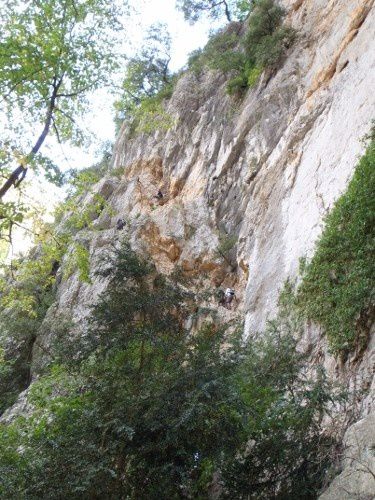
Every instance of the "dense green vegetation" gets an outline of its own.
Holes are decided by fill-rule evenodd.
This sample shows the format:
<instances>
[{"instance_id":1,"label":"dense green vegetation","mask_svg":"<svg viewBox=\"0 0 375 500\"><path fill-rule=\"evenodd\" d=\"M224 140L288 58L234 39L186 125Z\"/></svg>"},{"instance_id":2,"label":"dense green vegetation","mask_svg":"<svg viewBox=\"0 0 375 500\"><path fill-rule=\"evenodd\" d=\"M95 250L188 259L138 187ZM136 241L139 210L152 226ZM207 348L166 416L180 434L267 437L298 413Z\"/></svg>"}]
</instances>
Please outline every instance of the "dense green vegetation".
<instances>
[{"instance_id":1,"label":"dense green vegetation","mask_svg":"<svg viewBox=\"0 0 375 500\"><path fill-rule=\"evenodd\" d=\"M21 222L29 208L29 200L23 196L22 184L29 170L42 174L49 180L59 184L62 179L54 155L42 154L44 142L52 134L58 143L82 144L84 137L78 122L87 106L87 98L90 92L109 84L121 58L115 51L117 34L122 28L121 21L123 9L118 2L108 2L104 0L36 0L32 2L14 0L3 3L0 36L0 111L7 121L3 123L0 144L0 239L11 233L14 222ZM19 190L17 194L13 193L13 199L3 199L15 189Z\"/></svg>"},{"instance_id":2,"label":"dense green vegetation","mask_svg":"<svg viewBox=\"0 0 375 500\"><path fill-rule=\"evenodd\" d=\"M289 302L283 297L280 315L263 336L244 345L235 332L208 322L198 332L191 334L184 329L186 319L196 310L195 299L173 277L167 278L157 273L152 265L136 256L125 242L104 257L97 278L109 280L109 285L93 308L90 324L85 335L73 339L68 328L50 348L52 354L50 366L30 391L29 400L35 409L29 417L18 417L11 425L0 425L0 498L207 498L212 488L219 488L221 498L315 498L328 464L332 441L322 433L321 421L333 398L332 391L322 372L306 374L304 356L296 351L298 324L289 311Z\"/></svg>"},{"instance_id":3,"label":"dense green vegetation","mask_svg":"<svg viewBox=\"0 0 375 500\"><path fill-rule=\"evenodd\" d=\"M196 72L201 71L205 66L231 74L232 76L228 83L227 89L230 94L237 93L255 85L260 75L265 68L273 69L277 67L288 49L294 41L295 33L291 27L282 24L286 13L284 9L276 4L274 0L259 0L253 5L247 28L244 36L239 33L241 26L231 26L214 35L203 50L199 50L192 54L189 65Z\"/></svg>"},{"instance_id":4,"label":"dense green vegetation","mask_svg":"<svg viewBox=\"0 0 375 500\"><path fill-rule=\"evenodd\" d=\"M15 259L0 279L0 414L14 402L18 394L30 384L31 349L40 342L41 326L52 333L36 380L28 393L29 413L0 424L0 499L105 499L208 498L214 491L217 498L260 499L315 499L324 482L337 443L321 422L342 397L328 381L322 368L314 368L297 348L303 317L321 324L327 335L333 352L345 355L366 345L369 322L374 314L375 265L372 258L375 236L375 138L373 133L366 153L360 161L349 187L330 213L312 261L304 265L301 284L295 293L289 282L281 294L278 316L259 334L243 342L241 324L219 325L203 299L213 295L204 289L198 298L178 275L162 276L150 261L136 255L127 240L114 244L103 257L95 276L90 267L90 234L96 219L108 206L104 197L90 190L106 171L102 164L72 175L69 196L56 212L57 230L47 224L39 227L36 246L28 256ZM17 49L13 72L21 60L31 79L21 73L21 83L15 86L15 109L23 111L35 97L35 114L25 122L36 119L63 140L79 139L71 116L82 108L84 92L99 85L98 73L112 68L114 58L104 50L108 46L107 30L117 29L113 10L100 0L36 1L10 16L6 24L13 41L6 34L0 40L3 50ZM189 67L198 74L204 66L230 74L229 94L254 86L265 68L276 69L294 38L294 30L282 24L286 13L272 0L256 0L244 35L235 25L213 37L204 50L193 55ZM160 25L149 32L144 50L129 61L118 108L118 120L127 120L131 134L169 128L174 123L163 105L170 96L177 77L170 72L170 40ZM77 271L81 281L106 280L107 286L92 309L87 325L73 325L70 317L45 317L56 298L57 281ZM180 0L179 4L188 19L194 21L206 10L215 18L224 13L230 21L236 8L248 13L250 2ZM1 202L0 231L22 221L24 207L13 202ZM232 255L237 238L220 233L217 255L235 268ZM39 149L27 157L21 156L13 187L35 160ZM103 45L91 44L86 32L99 17ZM10 88L13 76L0 55L0 80ZM189 331L187 325L202 314L199 331ZM49 161L40 163L50 175L59 173ZM6 181L13 174L8 167L0 171ZM17 22L24 15L24 25L35 28L30 33ZM43 67L34 55L41 49ZM44 41L45 22L52 26ZM0 160L7 161L6 150L0 152ZM44 90L48 82L53 95ZM75 65L84 64L76 75ZM56 18L62 29L56 32ZM49 113L43 122L46 104Z\"/></svg>"},{"instance_id":5,"label":"dense green vegetation","mask_svg":"<svg viewBox=\"0 0 375 500\"><path fill-rule=\"evenodd\" d=\"M32 255L28 259L22 258L12 261L12 268L0 278L0 350L2 357L0 364L0 412L13 403L19 392L27 387L29 380L29 373L31 357L31 351L39 328L49 307L54 301L54 287L57 268L65 250L64 242L59 243L52 238L50 234L45 234L40 240Z\"/></svg>"},{"instance_id":6,"label":"dense green vegetation","mask_svg":"<svg viewBox=\"0 0 375 500\"><path fill-rule=\"evenodd\" d=\"M341 353L344 357L350 352L366 347L371 323L374 317L375 292L374 288L375 278L375 262L374 258L375 238L375 139L373 131L368 149L359 162L352 179L346 191L337 201L334 207L326 219L324 231L317 244L316 250L311 262L303 266L303 280L297 295L297 301L303 313L309 318L322 326L329 340L332 351L336 354Z\"/></svg>"}]
</instances>

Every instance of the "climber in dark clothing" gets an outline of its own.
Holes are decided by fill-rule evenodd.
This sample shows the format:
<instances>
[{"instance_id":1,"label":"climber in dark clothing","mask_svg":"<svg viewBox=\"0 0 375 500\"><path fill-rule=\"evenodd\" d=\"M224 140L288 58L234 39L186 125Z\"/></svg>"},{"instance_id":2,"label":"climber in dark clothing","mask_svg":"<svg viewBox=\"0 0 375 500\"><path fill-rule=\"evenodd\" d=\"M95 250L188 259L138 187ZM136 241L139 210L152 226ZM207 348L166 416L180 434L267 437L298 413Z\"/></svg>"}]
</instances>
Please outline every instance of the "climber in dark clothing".
<instances>
[{"instance_id":1,"label":"climber in dark clothing","mask_svg":"<svg viewBox=\"0 0 375 500\"><path fill-rule=\"evenodd\" d=\"M155 199L159 200L163 199L163 194L160 189L157 194L157 195L154 196L154 198L157 198Z\"/></svg>"},{"instance_id":2,"label":"climber in dark clothing","mask_svg":"<svg viewBox=\"0 0 375 500\"><path fill-rule=\"evenodd\" d=\"M117 220L116 226L117 230L122 230L125 226L126 225L125 221L121 218Z\"/></svg>"},{"instance_id":3,"label":"climber in dark clothing","mask_svg":"<svg viewBox=\"0 0 375 500\"><path fill-rule=\"evenodd\" d=\"M224 295L224 306L228 309L230 310L232 306L231 305L235 296L235 292L234 289L230 288L227 288Z\"/></svg>"},{"instance_id":4,"label":"climber in dark clothing","mask_svg":"<svg viewBox=\"0 0 375 500\"><path fill-rule=\"evenodd\" d=\"M218 292L218 304L223 306L224 307L229 310L231 310L232 306L233 299L235 298L235 293L234 289L230 288L226 288L225 293L221 288Z\"/></svg>"},{"instance_id":5,"label":"climber in dark clothing","mask_svg":"<svg viewBox=\"0 0 375 500\"><path fill-rule=\"evenodd\" d=\"M234 289L230 288L226 288L225 293L221 288L218 292L218 304L230 310L232 307L231 303L232 304L233 300L235 297L235 293Z\"/></svg>"}]
</instances>

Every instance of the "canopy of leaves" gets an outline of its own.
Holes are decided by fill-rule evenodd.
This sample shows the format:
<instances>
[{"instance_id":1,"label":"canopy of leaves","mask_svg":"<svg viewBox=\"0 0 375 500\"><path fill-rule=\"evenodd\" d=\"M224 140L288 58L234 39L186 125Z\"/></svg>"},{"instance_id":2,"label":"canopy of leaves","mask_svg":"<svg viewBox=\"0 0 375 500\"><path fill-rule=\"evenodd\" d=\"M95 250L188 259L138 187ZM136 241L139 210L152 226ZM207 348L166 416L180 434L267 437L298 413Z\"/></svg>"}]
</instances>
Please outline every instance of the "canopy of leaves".
<instances>
[{"instance_id":1,"label":"canopy of leaves","mask_svg":"<svg viewBox=\"0 0 375 500\"><path fill-rule=\"evenodd\" d=\"M296 352L295 323L285 312L260 341L255 339L245 348L236 335L212 324L207 324L198 332L190 334L185 329L186 320L195 309L194 299L174 279L161 276L149 262L136 256L125 242L103 258L99 275L109 283L93 310L88 333L73 341L66 333L67 358L61 345L52 346L56 363L32 388L29 398L34 407L33 415L0 427L0 496L11 498L207 498L214 486L221 498L314 498L327 463L327 446L331 443L322 435L321 418L331 399L330 387L321 373L309 377L304 369L304 357Z\"/></svg>"},{"instance_id":2,"label":"canopy of leaves","mask_svg":"<svg viewBox=\"0 0 375 500\"><path fill-rule=\"evenodd\" d=\"M107 83L111 72L116 64L116 55L113 51L113 32L121 28L117 20L119 13L115 2L108 3L102 0L38 0L26 3L14 0L7 3L2 10L2 26L0 38L0 88L2 96L2 105L8 113L10 129L16 131L11 139L15 147L22 151L24 145L16 134L18 129L17 125L20 121L34 130L37 123L44 125L45 116L51 103L51 97L57 87L54 117L61 138L67 139L76 138L73 119L84 103L84 97L88 91ZM15 117L15 110L23 117Z\"/></svg>"},{"instance_id":3,"label":"canopy of leaves","mask_svg":"<svg viewBox=\"0 0 375 500\"><path fill-rule=\"evenodd\" d=\"M37 0L30 2L11 0L2 6L0 37L0 111L5 118L0 144L0 204L1 236L12 228L12 221L19 222L25 212L25 202L1 201L11 188L19 187L29 168L39 173L44 173L47 179L60 183L61 179L54 158L43 156L40 150L49 134L54 134L58 142L70 141L75 144L81 144L83 139L82 128L77 125L77 119L85 109L87 94L109 83L112 75L119 62L119 57L115 50L117 32L121 29L120 19L124 4L119 9L119 3L102 0Z\"/></svg>"},{"instance_id":4,"label":"canopy of leaves","mask_svg":"<svg viewBox=\"0 0 375 500\"><path fill-rule=\"evenodd\" d=\"M212 18L215 19L225 16L227 21L231 21L235 18L241 18L247 15L251 7L252 0L177 0L177 8L182 11L186 20L195 23L202 17L207 15Z\"/></svg>"}]
</instances>

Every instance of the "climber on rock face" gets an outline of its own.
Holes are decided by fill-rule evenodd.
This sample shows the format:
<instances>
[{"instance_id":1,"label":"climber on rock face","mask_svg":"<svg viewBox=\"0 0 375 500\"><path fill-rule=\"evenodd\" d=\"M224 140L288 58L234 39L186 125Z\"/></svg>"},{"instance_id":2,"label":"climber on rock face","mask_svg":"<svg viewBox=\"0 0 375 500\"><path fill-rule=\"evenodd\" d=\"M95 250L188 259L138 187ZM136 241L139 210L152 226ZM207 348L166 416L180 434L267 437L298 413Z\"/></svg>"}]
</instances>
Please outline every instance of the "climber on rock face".
<instances>
[{"instance_id":1,"label":"climber on rock face","mask_svg":"<svg viewBox=\"0 0 375 500\"><path fill-rule=\"evenodd\" d=\"M155 198L158 200L164 199L163 198L163 192L162 194L161 190L158 190L157 196L156 194L154 197Z\"/></svg>"},{"instance_id":2,"label":"climber on rock face","mask_svg":"<svg viewBox=\"0 0 375 500\"><path fill-rule=\"evenodd\" d=\"M221 289L219 290L218 295L218 303L224 307L230 310L232 306L231 305L235 297L235 293L234 289L230 288L226 288L225 292Z\"/></svg>"},{"instance_id":3,"label":"climber on rock face","mask_svg":"<svg viewBox=\"0 0 375 500\"><path fill-rule=\"evenodd\" d=\"M117 220L116 226L117 230L122 230L125 226L126 225L125 221L121 218Z\"/></svg>"},{"instance_id":4,"label":"climber on rock face","mask_svg":"<svg viewBox=\"0 0 375 500\"><path fill-rule=\"evenodd\" d=\"M228 309L230 310L232 306L231 305L235 296L235 292L234 289L230 288L227 288L224 295L224 306Z\"/></svg>"}]
</instances>

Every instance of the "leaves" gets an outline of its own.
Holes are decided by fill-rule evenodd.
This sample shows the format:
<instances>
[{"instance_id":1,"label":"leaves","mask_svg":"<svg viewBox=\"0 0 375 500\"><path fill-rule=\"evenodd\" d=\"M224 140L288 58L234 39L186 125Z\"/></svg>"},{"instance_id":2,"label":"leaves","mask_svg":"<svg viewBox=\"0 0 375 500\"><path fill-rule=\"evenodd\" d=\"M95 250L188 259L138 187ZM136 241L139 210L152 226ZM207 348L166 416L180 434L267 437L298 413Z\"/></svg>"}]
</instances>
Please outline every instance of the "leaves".
<instances>
[{"instance_id":1,"label":"leaves","mask_svg":"<svg viewBox=\"0 0 375 500\"><path fill-rule=\"evenodd\" d=\"M19 186L30 168L58 185L63 181L53 158L41 156L39 152L48 136L54 134L59 143L68 141L79 146L83 141L82 131L77 124L77 117L81 116L86 106L89 93L112 82L112 76L122 59L116 52L116 40L122 27L120 20L127 4L102 0L38 0L26 3L20 0L15 0L3 6L0 36L0 110L8 119L3 131L0 172L4 180L0 189L0 204L6 208L2 199L11 189ZM14 161L12 165L10 150L14 153ZM9 221L16 220L14 216L8 216Z\"/></svg>"},{"instance_id":2,"label":"leaves","mask_svg":"<svg viewBox=\"0 0 375 500\"><path fill-rule=\"evenodd\" d=\"M349 184L346 192L337 200L333 209L326 219L324 230L317 244L315 253L310 263L305 266L302 282L297 295L299 306L307 318L321 324L327 336L333 353L345 356L357 348L362 349L366 346L368 332L375 300L374 292L375 272L373 253L375 242L375 168L375 141L372 139L365 154L361 159Z\"/></svg>"},{"instance_id":3,"label":"leaves","mask_svg":"<svg viewBox=\"0 0 375 500\"><path fill-rule=\"evenodd\" d=\"M194 333L185 331L186 321L196 307L192 297L177 283L159 274L148 260L139 258L125 241L104 257L99 276L109 284L93 308L88 330L77 336L68 329L60 332L50 347L52 356L50 370L31 386L29 400L35 410L26 418L18 418L9 426L0 425L0 487L4 496L22 498L208 498L214 484L221 498L313 498L328 462L332 442L322 432L322 417L331 401L336 399L322 372L305 371L305 357L296 350L297 323L292 314L290 286L282 295L280 315L263 335L244 345L238 332L208 322Z\"/></svg>"},{"instance_id":4,"label":"leaves","mask_svg":"<svg viewBox=\"0 0 375 500\"><path fill-rule=\"evenodd\" d=\"M227 91L231 95L240 93L247 89L255 86L264 69L268 68L272 69L276 68L295 39L295 32L291 27L282 25L285 15L285 10L276 4L274 0L259 0L251 5L251 13L248 19L248 28L245 34L241 34L241 25L233 23L213 35L203 50L193 53L189 61L189 66L195 73L199 73L206 66L232 75L227 85Z\"/></svg>"},{"instance_id":5,"label":"leaves","mask_svg":"<svg viewBox=\"0 0 375 500\"><path fill-rule=\"evenodd\" d=\"M215 19L225 16L226 20L230 22L234 16L241 18L246 17L251 7L251 0L178 0L177 4L177 8L183 12L185 19L193 23L197 22L202 16L208 16Z\"/></svg>"}]
</instances>

